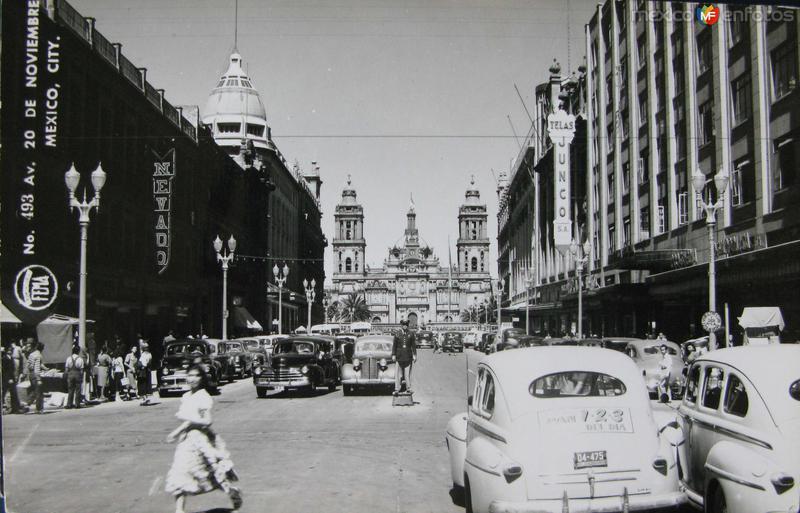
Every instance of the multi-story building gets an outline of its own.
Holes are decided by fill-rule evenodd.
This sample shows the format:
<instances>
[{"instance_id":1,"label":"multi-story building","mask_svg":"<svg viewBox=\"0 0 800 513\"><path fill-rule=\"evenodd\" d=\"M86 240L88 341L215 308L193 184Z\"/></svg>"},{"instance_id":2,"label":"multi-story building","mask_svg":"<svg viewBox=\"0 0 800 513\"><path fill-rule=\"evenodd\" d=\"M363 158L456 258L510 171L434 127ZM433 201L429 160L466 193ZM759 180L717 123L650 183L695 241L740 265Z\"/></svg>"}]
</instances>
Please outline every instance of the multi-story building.
<instances>
[{"instance_id":1,"label":"multi-story building","mask_svg":"<svg viewBox=\"0 0 800 513\"><path fill-rule=\"evenodd\" d=\"M800 303L795 292L800 282L800 191L797 176L800 94L798 90L798 32L800 12L793 8L720 4L719 23L708 25L696 16L697 4L625 0L600 3L586 28L586 113L584 197L575 198L582 230L592 247L584 289L584 332L639 336L649 331L662 331L675 338L701 335L700 316L709 309L708 259L715 256L717 312L728 313L730 332L737 338L736 318L745 306L780 306L790 328L800 322ZM563 291L539 317L554 331L568 331L576 322L574 262L568 262L567 273L562 277ZM705 177L704 200L713 201L725 192L713 231L715 246L710 247L706 213L695 192L692 177L699 172ZM715 191L714 178L720 172L730 178L725 191ZM549 266L541 259L533 267Z\"/></svg>"},{"instance_id":2,"label":"multi-story building","mask_svg":"<svg viewBox=\"0 0 800 513\"><path fill-rule=\"evenodd\" d=\"M285 257L294 272L287 284L298 294L305 275L324 283L319 205L313 187L320 181L315 165L306 180L290 170L276 149L263 151L263 166L241 168L214 139L211 131L186 119L199 117L171 104L147 79L147 70L134 64L95 27L94 19L83 16L64 0L49 0L32 7L16 2L3 3L2 102L3 232L2 301L25 323L20 330L29 334L37 321L52 313L74 316L78 314L80 235L77 214L68 208L64 173L74 164L83 177L77 195L81 200L84 186L92 197L90 174L100 163L107 174L99 211L92 211L88 228L87 259L87 314L97 341L111 340L117 334L127 343L139 333L152 340L160 340L171 328L179 335L203 333L218 337L221 332L222 272L212 245L215 236L237 238L236 258L228 271L229 335L248 330L236 320L256 318L265 328L276 315L267 310L269 257ZM304 305L296 323L305 323Z\"/></svg>"},{"instance_id":3,"label":"multi-story building","mask_svg":"<svg viewBox=\"0 0 800 513\"><path fill-rule=\"evenodd\" d=\"M348 294L364 295L373 323L395 324L405 319L413 325L460 322L463 310L473 311L474 323L479 321L477 311L488 303L491 293L491 283L489 273L489 246L486 205L481 203L479 191L475 188L473 180L465 195L465 201L459 210L459 236L456 243L457 253L455 265L450 265L443 267L431 247L424 243L419 234L413 200L407 213L402 245L392 247L381 268L371 268L365 263L364 212L349 178L335 213L335 234L332 242L334 263L332 300L337 300Z\"/></svg>"}]
</instances>

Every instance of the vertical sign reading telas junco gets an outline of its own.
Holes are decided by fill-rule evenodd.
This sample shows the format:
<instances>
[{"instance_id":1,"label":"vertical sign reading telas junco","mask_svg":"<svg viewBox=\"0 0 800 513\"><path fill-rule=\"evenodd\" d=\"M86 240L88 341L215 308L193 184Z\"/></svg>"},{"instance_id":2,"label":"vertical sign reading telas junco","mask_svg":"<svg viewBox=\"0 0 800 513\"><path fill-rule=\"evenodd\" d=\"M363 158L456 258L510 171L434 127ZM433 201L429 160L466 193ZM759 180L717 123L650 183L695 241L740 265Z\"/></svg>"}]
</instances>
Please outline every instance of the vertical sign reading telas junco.
<instances>
[{"instance_id":1,"label":"vertical sign reading telas junco","mask_svg":"<svg viewBox=\"0 0 800 513\"><path fill-rule=\"evenodd\" d=\"M45 311L57 299L58 287L56 276L47 265L54 255L48 255L37 242L41 241L49 224L42 216L47 214L41 196L44 185L49 179L47 173L58 172L59 152L58 141L59 107L61 92L59 77L61 65L61 37L38 0L2 2L3 34L2 75L3 85L2 101L3 109L2 136L3 156L2 160L3 248L2 278L5 298L32 313Z\"/></svg>"},{"instance_id":2,"label":"vertical sign reading telas junco","mask_svg":"<svg viewBox=\"0 0 800 513\"><path fill-rule=\"evenodd\" d=\"M554 150L554 185L555 189L554 214L554 242L557 249L563 253L567 251L572 241L570 213L570 160L569 149L575 133L575 117L560 108L559 110L548 115L548 134L553 144Z\"/></svg>"},{"instance_id":3,"label":"vertical sign reading telas junco","mask_svg":"<svg viewBox=\"0 0 800 513\"><path fill-rule=\"evenodd\" d=\"M153 173L153 194L154 202L156 266L159 274L164 273L169 265L171 240L171 213L172 183L175 176L175 149L173 148L161 157L154 150Z\"/></svg>"}]
</instances>

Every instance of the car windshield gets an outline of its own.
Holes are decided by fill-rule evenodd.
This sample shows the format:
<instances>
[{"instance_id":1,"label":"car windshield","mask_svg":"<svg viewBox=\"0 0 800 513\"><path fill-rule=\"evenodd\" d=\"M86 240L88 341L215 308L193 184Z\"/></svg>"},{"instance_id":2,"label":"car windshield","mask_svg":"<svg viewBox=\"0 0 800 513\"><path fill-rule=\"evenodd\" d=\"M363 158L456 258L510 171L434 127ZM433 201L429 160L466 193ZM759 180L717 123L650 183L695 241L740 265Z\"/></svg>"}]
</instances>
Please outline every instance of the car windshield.
<instances>
[{"instance_id":1,"label":"car windshield","mask_svg":"<svg viewBox=\"0 0 800 513\"><path fill-rule=\"evenodd\" d=\"M244 342L245 345L248 350L255 350L260 348L258 341L254 340L248 340Z\"/></svg>"},{"instance_id":2,"label":"car windshield","mask_svg":"<svg viewBox=\"0 0 800 513\"><path fill-rule=\"evenodd\" d=\"M566 371L543 376L534 380L529 387L529 393L538 398L569 397L597 397L602 396L607 397L623 395L627 391L623 382L617 378L603 373L579 371Z\"/></svg>"},{"instance_id":3,"label":"car windshield","mask_svg":"<svg viewBox=\"0 0 800 513\"><path fill-rule=\"evenodd\" d=\"M314 352L314 344L310 342L296 341L288 341L286 342L281 342L274 347L273 353L276 354L297 353L306 354Z\"/></svg>"},{"instance_id":4,"label":"car windshield","mask_svg":"<svg viewBox=\"0 0 800 513\"><path fill-rule=\"evenodd\" d=\"M445 336L448 339L457 340L461 340L462 336L462 334L460 333L446 333Z\"/></svg>"},{"instance_id":5,"label":"car windshield","mask_svg":"<svg viewBox=\"0 0 800 513\"><path fill-rule=\"evenodd\" d=\"M205 352L202 344L177 344L168 346L166 353L168 355L186 354L198 351L205 354Z\"/></svg>"},{"instance_id":6,"label":"car windshield","mask_svg":"<svg viewBox=\"0 0 800 513\"><path fill-rule=\"evenodd\" d=\"M660 346L656 345L644 347L643 352L647 355L655 355L660 354ZM678 353L676 349L670 346L667 346L668 353L671 355L677 355Z\"/></svg>"},{"instance_id":7,"label":"car windshield","mask_svg":"<svg viewBox=\"0 0 800 513\"><path fill-rule=\"evenodd\" d=\"M243 348L241 343L228 343L226 346L229 352L230 351L239 351L239 352L243 351Z\"/></svg>"},{"instance_id":8,"label":"car windshield","mask_svg":"<svg viewBox=\"0 0 800 513\"><path fill-rule=\"evenodd\" d=\"M386 341L361 341L356 344L355 352L392 352L392 342Z\"/></svg>"}]
</instances>

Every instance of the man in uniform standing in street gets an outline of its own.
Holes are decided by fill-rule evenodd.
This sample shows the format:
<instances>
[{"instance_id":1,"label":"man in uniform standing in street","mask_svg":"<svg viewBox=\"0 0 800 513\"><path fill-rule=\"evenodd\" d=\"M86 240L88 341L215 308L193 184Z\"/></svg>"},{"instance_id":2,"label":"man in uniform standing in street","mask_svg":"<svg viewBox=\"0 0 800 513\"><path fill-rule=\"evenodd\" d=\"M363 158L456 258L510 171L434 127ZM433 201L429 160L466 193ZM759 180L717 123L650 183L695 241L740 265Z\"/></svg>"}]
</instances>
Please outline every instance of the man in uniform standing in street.
<instances>
[{"instance_id":1,"label":"man in uniform standing in street","mask_svg":"<svg viewBox=\"0 0 800 513\"><path fill-rule=\"evenodd\" d=\"M408 330L409 322L406 320L401 320L401 330L394 335L392 353L392 360L397 363L398 367L395 379L395 396L401 391L401 381L402 375L405 375L406 387L406 392L411 393L411 382L412 364L417 360L416 351L416 343L414 334Z\"/></svg>"}]
</instances>

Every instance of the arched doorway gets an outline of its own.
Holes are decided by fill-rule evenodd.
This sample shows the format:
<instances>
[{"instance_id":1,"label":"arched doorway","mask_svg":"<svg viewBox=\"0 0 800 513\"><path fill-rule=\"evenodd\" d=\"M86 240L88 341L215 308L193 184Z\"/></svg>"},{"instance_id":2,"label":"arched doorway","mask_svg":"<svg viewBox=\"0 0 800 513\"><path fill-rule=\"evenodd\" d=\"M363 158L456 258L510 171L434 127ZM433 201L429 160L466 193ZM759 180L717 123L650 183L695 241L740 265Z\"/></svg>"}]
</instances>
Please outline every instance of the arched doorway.
<instances>
[{"instance_id":1,"label":"arched doorway","mask_svg":"<svg viewBox=\"0 0 800 513\"><path fill-rule=\"evenodd\" d=\"M415 328L417 327L418 317L416 313L409 313L407 317L407 319L409 323L409 328Z\"/></svg>"},{"instance_id":2,"label":"arched doorway","mask_svg":"<svg viewBox=\"0 0 800 513\"><path fill-rule=\"evenodd\" d=\"M448 315L448 316L445 317L444 321L450 323L448 322L452 322L452 317Z\"/></svg>"},{"instance_id":3,"label":"arched doorway","mask_svg":"<svg viewBox=\"0 0 800 513\"><path fill-rule=\"evenodd\" d=\"M377 324L381 323L381 318L377 316L372 319L372 324Z\"/></svg>"}]
</instances>

